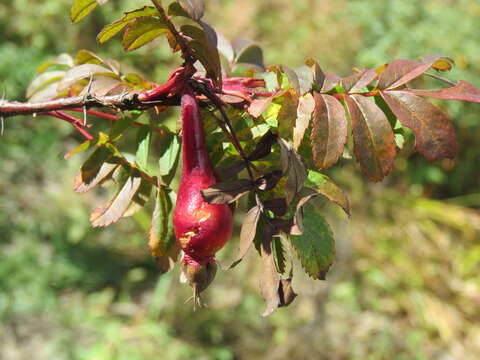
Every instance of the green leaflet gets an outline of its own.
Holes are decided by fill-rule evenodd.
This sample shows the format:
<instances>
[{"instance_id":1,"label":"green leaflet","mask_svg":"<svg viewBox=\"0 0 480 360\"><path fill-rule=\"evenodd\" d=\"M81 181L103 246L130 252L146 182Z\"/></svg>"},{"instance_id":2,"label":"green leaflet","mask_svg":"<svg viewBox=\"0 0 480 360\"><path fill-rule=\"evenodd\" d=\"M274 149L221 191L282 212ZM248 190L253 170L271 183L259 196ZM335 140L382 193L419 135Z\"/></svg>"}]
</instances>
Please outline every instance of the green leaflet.
<instances>
[{"instance_id":1,"label":"green leaflet","mask_svg":"<svg viewBox=\"0 0 480 360\"><path fill-rule=\"evenodd\" d=\"M141 170L148 171L148 160L151 138L151 127L148 125L144 125L139 128L137 134L137 138L136 142L137 144L137 148L135 160L136 164Z\"/></svg>"},{"instance_id":2,"label":"green leaflet","mask_svg":"<svg viewBox=\"0 0 480 360\"><path fill-rule=\"evenodd\" d=\"M175 195L173 191L164 186L159 186L155 202L155 208L152 217L152 221L149 236L149 245L152 255L156 257L167 255L170 248L176 244L174 234L172 221L173 213L173 209L175 201Z\"/></svg>"},{"instance_id":3,"label":"green leaflet","mask_svg":"<svg viewBox=\"0 0 480 360\"><path fill-rule=\"evenodd\" d=\"M307 204L303 208L303 235L290 235L291 242L296 251L302 265L308 275L315 279L324 280L327 273L333 261L335 251L333 234L329 225L326 221L312 206Z\"/></svg>"}]
</instances>

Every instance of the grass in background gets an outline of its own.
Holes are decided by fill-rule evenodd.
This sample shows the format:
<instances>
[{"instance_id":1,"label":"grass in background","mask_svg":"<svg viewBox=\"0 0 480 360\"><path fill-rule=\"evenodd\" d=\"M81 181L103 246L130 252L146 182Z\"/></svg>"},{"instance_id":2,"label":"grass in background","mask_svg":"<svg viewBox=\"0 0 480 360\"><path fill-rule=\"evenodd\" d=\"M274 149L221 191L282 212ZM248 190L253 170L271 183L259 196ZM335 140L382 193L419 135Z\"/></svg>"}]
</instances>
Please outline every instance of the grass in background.
<instances>
[{"instance_id":1,"label":"grass in background","mask_svg":"<svg viewBox=\"0 0 480 360\"><path fill-rule=\"evenodd\" d=\"M11 359L175 359L435 359L445 357L472 360L480 351L480 278L480 232L478 159L480 152L477 139L479 134L478 106L453 103L445 105L458 127L461 152L456 163L427 164L423 159L398 159L396 172L383 183L371 185L346 161L331 171L334 178L348 189L353 205L353 220L347 220L332 207L326 207L337 236L337 258L327 282L316 282L300 276L294 284L302 295L290 306L263 320L259 315L264 307L257 288L258 261L253 253L233 271L220 273L205 299L211 308L193 313L191 304L184 304L190 290L178 283L178 270L159 278L148 254L145 237L147 230L143 213L103 230L89 228L87 211L100 203L100 194L80 196L73 193L72 182L83 155L65 162L63 155L78 141L68 125L45 118L10 118L6 123L6 132L0 142L0 358ZM271 0L265 1L209 0L207 19L228 37L247 36L265 45L267 61L297 66L308 56L315 56L327 71L348 75L352 66L372 66L397 58L412 58L428 53L440 53L452 56L458 65L451 76L480 85L480 47L475 37L480 8L476 0L442 1L345 1ZM67 16L69 3L15 0L0 6L0 83L10 98L20 99L35 70L42 61L64 51L86 48L119 59L126 68L135 67L156 79L164 79L177 60L161 42L129 55L122 54L116 41L102 48L93 41L95 33L124 9L144 5L144 1L113 1L80 25L70 26ZM456 197L458 205L423 198L424 194L441 199ZM232 242L220 255L227 258L236 246ZM459 196L470 196L467 209Z\"/></svg>"}]
</instances>

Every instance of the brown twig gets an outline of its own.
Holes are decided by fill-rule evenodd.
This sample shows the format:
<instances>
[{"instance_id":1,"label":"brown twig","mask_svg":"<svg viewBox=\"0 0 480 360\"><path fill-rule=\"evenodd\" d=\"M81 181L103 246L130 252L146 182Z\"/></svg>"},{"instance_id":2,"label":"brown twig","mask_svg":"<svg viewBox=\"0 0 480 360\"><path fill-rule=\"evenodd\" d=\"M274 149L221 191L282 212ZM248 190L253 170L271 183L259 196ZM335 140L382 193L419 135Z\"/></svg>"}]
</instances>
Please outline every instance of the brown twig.
<instances>
[{"instance_id":1,"label":"brown twig","mask_svg":"<svg viewBox=\"0 0 480 360\"><path fill-rule=\"evenodd\" d=\"M175 106L179 105L179 99L176 97L170 97L165 99L161 99L153 101L142 101L138 100L138 94L129 94L127 95L93 96L80 96L61 98L42 102L28 103L3 101L0 105L0 118L5 118L18 115L28 115L53 111L66 110L86 107L87 109L92 107L105 108L109 108L119 110L145 110L157 106Z\"/></svg>"}]
</instances>

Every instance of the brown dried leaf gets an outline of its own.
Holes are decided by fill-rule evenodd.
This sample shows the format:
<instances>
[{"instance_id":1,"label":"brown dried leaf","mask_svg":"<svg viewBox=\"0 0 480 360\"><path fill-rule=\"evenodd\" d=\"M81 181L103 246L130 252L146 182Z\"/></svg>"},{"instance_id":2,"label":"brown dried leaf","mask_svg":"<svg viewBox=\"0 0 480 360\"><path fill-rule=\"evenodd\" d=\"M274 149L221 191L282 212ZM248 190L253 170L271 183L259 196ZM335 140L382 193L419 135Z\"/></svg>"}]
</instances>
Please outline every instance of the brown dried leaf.
<instances>
[{"instance_id":1,"label":"brown dried leaf","mask_svg":"<svg viewBox=\"0 0 480 360\"><path fill-rule=\"evenodd\" d=\"M270 173L269 173L262 177L257 179L254 184L259 190L266 191L273 189L277 184L283 175L281 171L277 170L279 171L274 171Z\"/></svg>"},{"instance_id":2,"label":"brown dried leaf","mask_svg":"<svg viewBox=\"0 0 480 360\"><path fill-rule=\"evenodd\" d=\"M233 180L235 181L218 183L213 185L209 188L201 191L203 196L204 200L212 204L225 204L234 202L242 196L254 189L254 184L250 180L246 179Z\"/></svg>"},{"instance_id":3,"label":"brown dried leaf","mask_svg":"<svg viewBox=\"0 0 480 360\"><path fill-rule=\"evenodd\" d=\"M277 136L277 135L273 133L269 130L262 137L257 144L252 152L248 157L249 162L250 161L254 161L262 158L267 156L271 153L271 149L272 145L276 142Z\"/></svg>"},{"instance_id":4,"label":"brown dried leaf","mask_svg":"<svg viewBox=\"0 0 480 360\"><path fill-rule=\"evenodd\" d=\"M405 89L404 91L418 95L437 99L448 100L455 100L480 103L480 89L476 87L472 84L468 82L460 80L454 87L447 88L431 90L427 90Z\"/></svg>"},{"instance_id":5,"label":"brown dried leaf","mask_svg":"<svg viewBox=\"0 0 480 360\"><path fill-rule=\"evenodd\" d=\"M292 276L290 273L290 277L286 279L281 279L279 285L278 291L279 297L279 307L285 307L289 305L293 302L297 295L294 291L292 285Z\"/></svg>"},{"instance_id":6,"label":"brown dried leaf","mask_svg":"<svg viewBox=\"0 0 480 360\"><path fill-rule=\"evenodd\" d=\"M88 178L83 178L81 174L77 175L75 179L74 187L74 191L78 193L84 193L90 190L97 185L110 176L113 172L119 165L115 163L104 162L97 170L96 172L89 174Z\"/></svg>"},{"instance_id":7,"label":"brown dried leaf","mask_svg":"<svg viewBox=\"0 0 480 360\"><path fill-rule=\"evenodd\" d=\"M233 263L228 268L232 268L241 262L241 261L248 251L255 238L257 230L257 225L261 215L261 208L257 205L250 209L245 216L241 227L239 247L237 255Z\"/></svg>"},{"instance_id":8,"label":"brown dried leaf","mask_svg":"<svg viewBox=\"0 0 480 360\"><path fill-rule=\"evenodd\" d=\"M235 176L246 167L246 162L242 160L240 160L227 167L217 168L216 167L215 172L217 176L220 180L225 180L227 179Z\"/></svg>"},{"instance_id":9,"label":"brown dried leaf","mask_svg":"<svg viewBox=\"0 0 480 360\"><path fill-rule=\"evenodd\" d=\"M314 162L318 169L325 169L335 164L343 154L343 150L347 140L347 121L345 111L343 106L337 99L332 96L315 93L315 109L313 119L313 129L310 137L311 141L313 157Z\"/></svg>"},{"instance_id":10,"label":"brown dried leaf","mask_svg":"<svg viewBox=\"0 0 480 360\"><path fill-rule=\"evenodd\" d=\"M93 212L90 218L93 227L107 226L116 221L119 220L128 208L139 188L141 183L141 177L137 174L132 174L127 180L119 192L115 196L115 197L104 206L101 207Z\"/></svg>"},{"instance_id":11,"label":"brown dried leaf","mask_svg":"<svg viewBox=\"0 0 480 360\"><path fill-rule=\"evenodd\" d=\"M290 203L303 186L304 181L307 175L307 171L305 165L304 165L300 155L292 148L292 145L282 138L278 136L277 141L281 150L281 161L283 174L288 176L285 186L285 188L287 203Z\"/></svg>"},{"instance_id":12,"label":"brown dried leaf","mask_svg":"<svg viewBox=\"0 0 480 360\"><path fill-rule=\"evenodd\" d=\"M111 159L113 153L111 149L105 146L100 146L91 154L81 167L79 175L75 183L75 191L82 193L88 191L99 183L110 174L117 165L107 163L107 161Z\"/></svg>"},{"instance_id":13,"label":"brown dried leaf","mask_svg":"<svg viewBox=\"0 0 480 360\"><path fill-rule=\"evenodd\" d=\"M285 198L275 198L273 199L265 200L263 204L265 209L272 211L276 216L282 216L286 214L287 210L287 203Z\"/></svg>"},{"instance_id":14,"label":"brown dried leaf","mask_svg":"<svg viewBox=\"0 0 480 360\"><path fill-rule=\"evenodd\" d=\"M356 95L346 96L346 100L352 121L352 127L355 157L360 164L361 169L371 181L380 181L391 171L396 152L394 137L394 133L386 116L380 108L373 102L362 96Z\"/></svg>"},{"instance_id":15,"label":"brown dried leaf","mask_svg":"<svg viewBox=\"0 0 480 360\"><path fill-rule=\"evenodd\" d=\"M341 77L338 76L334 74L329 73L325 73L325 78L321 89L321 93L325 93L330 91L334 89L341 81Z\"/></svg>"},{"instance_id":16,"label":"brown dried leaf","mask_svg":"<svg viewBox=\"0 0 480 360\"><path fill-rule=\"evenodd\" d=\"M413 130L416 140L416 149L429 161L434 161L444 157L449 158L453 158L456 153L456 142L455 129L451 121L448 117L442 110L420 97L412 94L408 91L383 91L382 96L402 125Z\"/></svg>"},{"instance_id":17,"label":"brown dried leaf","mask_svg":"<svg viewBox=\"0 0 480 360\"><path fill-rule=\"evenodd\" d=\"M126 211L123 215L123 217L127 217L131 216L135 214L143 208L150 199L151 191L153 186L152 183L142 179L141 185L140 185L139 189L133 198L132 202Z\"/></svg>"},{"instance_id":18,"label":"brown dried leaf","mask_svg":"<svg viewBox=\"0 0 480 360\"><path fill-rule=\"evenodd\" d=\"M261 246L261 263L262 268L260 280L260 288L261 294L266 303L266 309L262 315L263 318L274 312L278 307L280 303L279 290L279 286L280 278L277 272L275 261L271 246L273 232L269 226L265 226Z\"/></svg>"}]
</instances>

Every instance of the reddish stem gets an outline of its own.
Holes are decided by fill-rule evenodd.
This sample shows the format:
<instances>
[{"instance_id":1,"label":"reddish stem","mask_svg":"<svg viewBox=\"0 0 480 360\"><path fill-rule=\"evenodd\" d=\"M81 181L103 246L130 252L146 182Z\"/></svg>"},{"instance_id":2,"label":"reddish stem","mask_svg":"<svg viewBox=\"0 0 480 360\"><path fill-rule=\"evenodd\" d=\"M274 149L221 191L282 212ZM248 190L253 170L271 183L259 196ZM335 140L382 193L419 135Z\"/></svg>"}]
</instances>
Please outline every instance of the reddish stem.
<instances>
[{"instance_id":1,"label":"reddish stem","mask_svg":"<svg viewBox=\"0 0 480 360\"><path fill-rule=\"evenodd\" d=\"M60 111L50 111L52 112L47 112L39 114L39 115L43 115L50 116L60 119L61 119L70 123L88 140L93 140L94 138L93 136L86 131L83 127L83 123L81 120L74 117L70 115Z\"/></svg>"},{"instance_id":2,"label":"reddish stem","mask_svg":"<svg viewBox=\"0 0 480 360\"><path fill-rule=\"evenodd\" d=\"M115 115L99 111L91 110L87 110L87 114L100 117L106 119L113 121L117 121L120 120L120 117ZM161 129L153 128L153 131L160 134L165 134L165 131ZM76 108L74 109L69 109L69 111L82 112L83 112L83 109ZM146 125L139 122L134 122L133 125L138 127L139 126L143 126Z\"/></svg>"},{"instance_id":3,"label":"reddish stem","mask_svg":"<svg viewBox=\"0 0 480 360\"><path fill-rule=\"evenodd\" d=\"M110 120L115 121L119 120L120 118L121 117L111 114L100 111L92 110L87 110L86 112L87 114L99 117ZM75 108L73 109L68 109L69 111L80 112L84 113L84 110L80 108Z\"/></svg>"}]
</instances>

